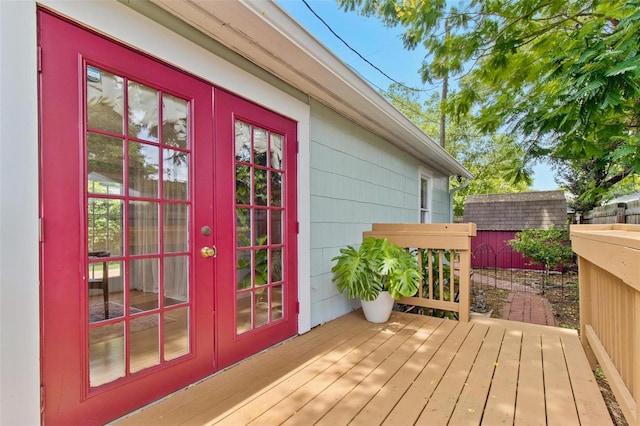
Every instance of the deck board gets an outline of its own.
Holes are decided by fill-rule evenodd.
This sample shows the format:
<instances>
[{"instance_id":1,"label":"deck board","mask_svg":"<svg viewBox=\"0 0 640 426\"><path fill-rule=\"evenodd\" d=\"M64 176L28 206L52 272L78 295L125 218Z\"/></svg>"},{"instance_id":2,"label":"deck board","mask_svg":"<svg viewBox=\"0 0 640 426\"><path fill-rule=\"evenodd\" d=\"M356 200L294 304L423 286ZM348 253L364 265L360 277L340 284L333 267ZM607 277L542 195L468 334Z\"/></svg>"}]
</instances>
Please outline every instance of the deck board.
<instances>
[{"instance_id":1,"label":"deck board","mask_svg":"<svg viewBox=\"0 0 640 426\"><path fill-rule=\"evenodd\" d=\"M264 352L114 423L121 425L237 425L316 424L333 426L344 425L412 424L451 425L535 424L592 425L612 424L575 331L490 319L480 319L467 323L396 313L388 323L376 325L364 321L361 311L356 311Z\"/></svg>"}]
</instances>

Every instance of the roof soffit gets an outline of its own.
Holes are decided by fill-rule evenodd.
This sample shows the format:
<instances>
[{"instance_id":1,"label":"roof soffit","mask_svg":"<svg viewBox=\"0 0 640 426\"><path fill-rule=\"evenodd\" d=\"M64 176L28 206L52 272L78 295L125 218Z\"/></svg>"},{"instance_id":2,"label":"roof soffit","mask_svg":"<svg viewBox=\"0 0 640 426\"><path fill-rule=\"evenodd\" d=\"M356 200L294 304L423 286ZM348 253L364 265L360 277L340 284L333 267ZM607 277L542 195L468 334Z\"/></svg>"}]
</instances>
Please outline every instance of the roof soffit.
<instances>
[{"instance_id":1,"label":"roof soffit","mask_svg":"<svg viewBox=\"0 0 640 426\"><path fill-rule=\"evenodd\" d=\"M331 108L343 114L371 131L412 154L432 168L447 175L460 175L471 178L471 174L436 143L422 132L353 71L274 3L270 1L251 1L245 0L218 2L195 0L178 1L168 0L150 0L169 12L273 74Z\"/></svg>"}]
</instances>

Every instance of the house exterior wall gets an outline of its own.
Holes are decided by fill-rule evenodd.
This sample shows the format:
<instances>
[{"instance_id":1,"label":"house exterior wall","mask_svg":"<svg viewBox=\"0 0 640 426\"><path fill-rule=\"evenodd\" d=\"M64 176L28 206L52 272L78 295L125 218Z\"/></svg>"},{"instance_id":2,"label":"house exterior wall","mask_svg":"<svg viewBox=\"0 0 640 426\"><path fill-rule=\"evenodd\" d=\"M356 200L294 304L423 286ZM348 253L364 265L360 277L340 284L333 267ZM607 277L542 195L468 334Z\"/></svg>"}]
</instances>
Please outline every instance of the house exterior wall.
<instances>
[{"instance_id":1,"label":"house exterior wall","mask_svg":"<svg viewBox=\"0 0 640 426\"><path fill-rule=\"evenodd\" d=\"M43 0L38 3L165 61L296 121L299 135L298 176L299 256L298 273L300 310L299 331L304 333L312 326L337 317L357 307L356 303L336 293L330 277L331 259L343 245L361 242L362 232L376 222L418 222L418 170L421 165L412 157L327 108L311 100L311 106L293 89L264 75L265 71L242 65L236 54L232 60L225 57L224 48L210 41L195 40L199 33L177 35L174 31L118 2L62 2ZM0 2L0 202L0 401L0 424L40 424L40 407L39 238L40 234L38 186L38 90L36 1L27 0L19 2ZM432 222L449 221L450 208L447 177L435 174L433 178ZM42 235L46 239L46 219Z\"/></svg>"},{"instance_id":2,"label":"house exterior wall","mask_svg":"<svg viewBox=\"0 0 640 426\"><path fill-rule=\"evenodd\" d=\"M324 106L312 101L311 106L311 154L310 158L311 182L311 324L314 326L338 317L358 307L359 301L346 299L346 295L338 293L331 279L332 258L339 254L339 249L347 245L358 245L362 239L362 232L371 229L371 223L394 222L415 223L419 221L419 162L389 143L380 139ZM447 186L448 178L435 174L433 178L432 217L433 222L448 222L450 212L449 195Z\"/></svg>"}]
</instances>

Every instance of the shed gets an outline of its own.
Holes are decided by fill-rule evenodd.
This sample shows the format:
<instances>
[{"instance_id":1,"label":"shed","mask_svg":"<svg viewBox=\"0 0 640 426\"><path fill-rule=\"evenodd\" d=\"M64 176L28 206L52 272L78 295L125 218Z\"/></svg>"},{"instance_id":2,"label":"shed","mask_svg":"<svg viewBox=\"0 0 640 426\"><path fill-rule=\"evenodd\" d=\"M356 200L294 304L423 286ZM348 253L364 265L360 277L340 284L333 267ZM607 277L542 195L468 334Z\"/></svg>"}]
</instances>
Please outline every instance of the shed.
<instances>
[{"instance_id":1,"label":"shed","mask_svg":"<svg viewBox=\"0 0 640 426\"><path fill-rule=\"evenodd\" d=\"M524 229L547 228L551 226L565 226L567 221L567 203L563 190L537 191L519 193L471 195L466 199L464 207L464 222L472 222L477 224L477 236L472 239L472 248L474 255L471 265L476 268L487 267L512 268L525 268L540 269L536 266L529 265L530 260L522 258L520 254L512 251L507 242L515 237L516 233Z\"/></svg>"}]
</instances>

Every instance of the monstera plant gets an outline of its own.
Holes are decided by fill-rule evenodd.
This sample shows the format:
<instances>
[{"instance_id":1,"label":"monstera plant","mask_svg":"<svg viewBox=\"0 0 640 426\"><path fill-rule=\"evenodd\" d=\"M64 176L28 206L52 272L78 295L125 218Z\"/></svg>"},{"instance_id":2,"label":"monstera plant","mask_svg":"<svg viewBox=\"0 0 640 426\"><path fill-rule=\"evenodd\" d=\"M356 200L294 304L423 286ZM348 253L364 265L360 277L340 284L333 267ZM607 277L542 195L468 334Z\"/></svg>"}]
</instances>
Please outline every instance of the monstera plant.
<instances>
[{"instance_id":1,"label":"monstera plant","mask_svg":"<svg viewBox=\"0 0 640 426\"><path fill-rule=\"evenodd\" d=\"M412 296L416 294L421 277L416 256L395 244L391 243L386 239L379 239L367 236L357 250L351 246L341 249L340 254L331 260L336 262L332 269L334 275L332 280L340 292L347 291L348 298L361 298L365 317L372 322L385 322L389 317L394 301L406 296ZM378 305L382 305L385 312L369 317L370 308L377 309Z\"/></svg>"}]
</instances>

